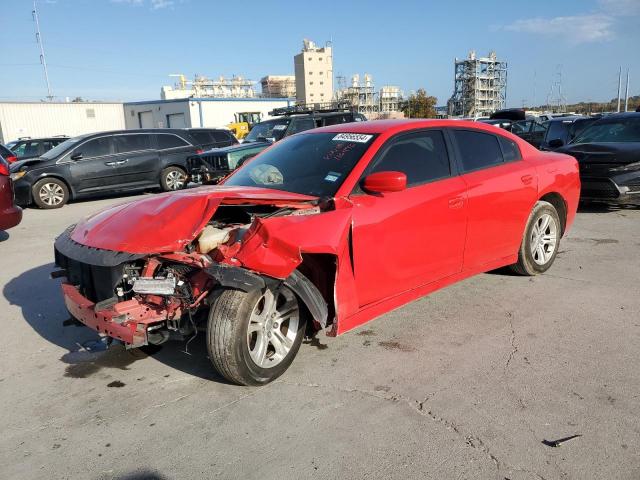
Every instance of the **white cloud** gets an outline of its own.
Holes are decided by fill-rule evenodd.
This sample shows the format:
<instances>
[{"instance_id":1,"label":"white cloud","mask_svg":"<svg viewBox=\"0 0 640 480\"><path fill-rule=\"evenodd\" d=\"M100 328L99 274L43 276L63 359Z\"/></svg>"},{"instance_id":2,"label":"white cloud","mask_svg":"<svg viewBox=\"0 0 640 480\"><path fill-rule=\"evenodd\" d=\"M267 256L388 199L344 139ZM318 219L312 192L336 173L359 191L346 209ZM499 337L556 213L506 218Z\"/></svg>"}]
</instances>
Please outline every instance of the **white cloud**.
<instances>
[{"instance_id":1,"label":"white cloud","mask_svg":"<svg viewBox=\"0 0 640 480\"><path fill-rule=\"evenodd\" d=\"M544 18L540 17L518 20L510 24L503 27L506 30L517 32L530 33L550 37L557 37L562 38L570 43L575 45L583 43L598 42L610 40L614 36L613 29L614 20L612 16L602 13L596 13L571 16L562 16L551 18ZM605 0L603 1L620 2L625 0Z\"/></svg>"}]
</instances>

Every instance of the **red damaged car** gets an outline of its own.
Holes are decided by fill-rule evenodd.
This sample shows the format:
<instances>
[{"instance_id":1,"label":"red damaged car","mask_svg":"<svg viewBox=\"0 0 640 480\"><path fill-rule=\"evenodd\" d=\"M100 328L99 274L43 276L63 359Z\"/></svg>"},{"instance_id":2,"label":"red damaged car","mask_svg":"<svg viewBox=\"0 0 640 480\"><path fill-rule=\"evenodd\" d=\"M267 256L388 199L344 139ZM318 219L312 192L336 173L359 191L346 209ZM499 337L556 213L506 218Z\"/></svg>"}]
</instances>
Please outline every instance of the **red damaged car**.
<instances>
[{"instance_id":1,"label":"red damaged car","mask_svg":"<svg viewBox=\"0 0 640 480\"><path fill-rule=\"evenodd\" d=\"M170 337L187 338L206 326L208 350L215 369L230 381L249 385L264 384L281 375L294 359L304 335L326 328L329 335L341 334L407 302L469 276L508 265L520 274L532 275L546 271L556 258L560 240L574 220L580 191L578 165L571 156L541 152L506 131L475 122L411 120L352 123L312 130L284 139L255 157L219 185L163 194L109 208L74 225L56 239L55 250L65 303L72 316L100 333L119 340L131 347L162 343Z\"/></svg>"}]
</instances>

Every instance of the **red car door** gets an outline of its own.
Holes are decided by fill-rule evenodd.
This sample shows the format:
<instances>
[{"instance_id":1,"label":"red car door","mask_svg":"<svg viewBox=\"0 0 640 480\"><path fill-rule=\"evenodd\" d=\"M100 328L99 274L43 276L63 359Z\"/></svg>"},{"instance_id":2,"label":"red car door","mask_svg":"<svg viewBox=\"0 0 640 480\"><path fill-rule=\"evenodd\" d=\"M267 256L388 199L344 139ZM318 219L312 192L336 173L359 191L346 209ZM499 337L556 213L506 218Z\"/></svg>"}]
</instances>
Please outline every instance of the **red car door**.
<instances>
[{"instance_id":1,"label":"red car door","mask_svg":"<svg viewBox=\"0 0 640 480\"><path fill-rule=\"evenodd\" d=\"M461 271L462 267L466 225L466 185L460 177L454 176L443 133L438 130L425 130L397 136L385 144L374 158L365 175L382 171L401 171L407 175L407 190L381 194L354 193L351 198L353 202L353 267L359 306L363 306Z\"/></svg>"},{"instance_id":2,"label":"red car door","mask_svg":"<svg viewBox=\"0 0 640 480\"><path fill-rule=\"evenodd\" d=\"M462 177L467 186L468 204L468 221L464 268L475 268L500 259L517 254L523 235L526 222L537 197L537 177L534 167L522 159L516 143L505 137L477 131L456 129L451 131L456 140L457 154Z\"/></svg>"}]
</instances>

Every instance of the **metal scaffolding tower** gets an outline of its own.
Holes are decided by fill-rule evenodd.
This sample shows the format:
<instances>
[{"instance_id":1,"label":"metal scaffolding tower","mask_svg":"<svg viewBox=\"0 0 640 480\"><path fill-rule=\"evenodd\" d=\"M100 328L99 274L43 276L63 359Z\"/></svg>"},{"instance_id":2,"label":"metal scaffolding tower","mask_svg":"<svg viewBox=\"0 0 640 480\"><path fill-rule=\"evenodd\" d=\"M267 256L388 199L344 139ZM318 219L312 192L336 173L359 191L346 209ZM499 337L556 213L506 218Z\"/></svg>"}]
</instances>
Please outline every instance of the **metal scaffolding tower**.
<instances>
[{"instance_id":1,"label":"metal scaffolding tower","mask_svg":"<svg viewBox=\"0 0 640 480\"><path fill-rule=\"evenodd\" d=\"M336 91L337 100L348 102L357 112L365 114L369 114L378 112L379 106L376 98L376 94L372 78L369 74L364 74L364 82L360 82L360 76L356 74L352 76L351 86L345 89Z\"/></svg>"},{"instance_id":2,"label":"metal scaffolding tower","mask_svg":"<svg viewBox=\"0 0 640 480\"><path fill-rule=\"evenodd\" d=\"M477 57L475 51L471 51L466 59L455 59L454 93L448 102L448 110L450 116L474 117L487 116L497 110L505 108L507 80L507 62L498 61L495 52L490 52L488 57Z\"/></svg>"}]
</instances>

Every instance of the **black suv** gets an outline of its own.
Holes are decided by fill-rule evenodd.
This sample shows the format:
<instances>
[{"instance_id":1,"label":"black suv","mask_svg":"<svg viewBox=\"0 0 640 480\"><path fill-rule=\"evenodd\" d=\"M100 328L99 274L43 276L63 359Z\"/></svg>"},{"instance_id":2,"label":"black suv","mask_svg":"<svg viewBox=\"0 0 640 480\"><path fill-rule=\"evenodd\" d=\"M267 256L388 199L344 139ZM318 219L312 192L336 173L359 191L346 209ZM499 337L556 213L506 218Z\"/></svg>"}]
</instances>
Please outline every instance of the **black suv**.
<instances>
[{"instance_id":1,"label":"black suv","mask_svg":"<svg viewBox=\"0 0 640 480\"><path fill-rule=\"evenodd\" d=\"M593 123L578 135L572 142L556 151L574 156L579 163L581 183L581 200L621 203L640 204L640 113L630 113L610 114Z\"/></svg>"},{"instance_id":2,"label":"black suv","mask_svg":"<svg viewBox=\"0 0 640 480\"><path fill-rule=\"evenodd\" d=\"M60 208L70 199L160 187L165 191L183 189L187 182L186 158L196 153L200 153L206 148L230 146L238 142L228 130L196 129L140 129L94 133L71 138L37 158L17 161L10 166L15 187L16 202L23 207L34 203L42 209Z\"/></svg>"},{"instance_id":3,"label":"black suv","mask_svg":"<svg viewBox=\"0 0 640 480\"><path fill-rule=\"evenodd\" d=\"M240 167L245 161L261 152L273 143L291 135L311 129L332 125L367 120L364 115L342 108L319 110L309 109L305 107L287 107L269 112L277 118L264 121L254 125L242 144L228 148L211 150L198 155L193 156L188 159L188 171L191 176L192 181L208 184L214 184L218 182L236 168Z\"/></svg>"},{"instance_id":4,"label":"black suv","mask_svg":"<svg viewBox=\"0 0 640 480\"><path fill-rule=\"evenodd\" d=\"M10 142L5 146L8 148L14 153L17 160L21 160L38 157L70 138L67 136L62 135L60 136L41 138L32 138L26 137Z\"/></svg>"}]
</instances>

